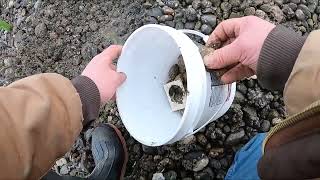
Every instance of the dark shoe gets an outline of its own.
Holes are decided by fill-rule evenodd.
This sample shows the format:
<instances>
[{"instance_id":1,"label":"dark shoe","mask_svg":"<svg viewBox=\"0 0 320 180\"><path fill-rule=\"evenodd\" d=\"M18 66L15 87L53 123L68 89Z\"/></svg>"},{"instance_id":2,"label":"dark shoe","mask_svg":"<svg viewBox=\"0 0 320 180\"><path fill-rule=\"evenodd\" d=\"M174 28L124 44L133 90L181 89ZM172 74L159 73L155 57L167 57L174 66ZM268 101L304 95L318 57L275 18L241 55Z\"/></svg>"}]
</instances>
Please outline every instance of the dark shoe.
<instances>
[{"instance_id":1,"label":"dark shoe","mask_svg":"<svg viewBox=\"0 0 320 180\"><path fill-rule=\"evenodd\" d=\"M114 126L110 124L101 124L93 130L92 135L92 153L95 164L95 167L93 171L88 177L89 179L96 180L116 180L123 179L125 171L128 158L127 150L126 146L125 141L119 130Z\"/></svg>"}]
</instances>

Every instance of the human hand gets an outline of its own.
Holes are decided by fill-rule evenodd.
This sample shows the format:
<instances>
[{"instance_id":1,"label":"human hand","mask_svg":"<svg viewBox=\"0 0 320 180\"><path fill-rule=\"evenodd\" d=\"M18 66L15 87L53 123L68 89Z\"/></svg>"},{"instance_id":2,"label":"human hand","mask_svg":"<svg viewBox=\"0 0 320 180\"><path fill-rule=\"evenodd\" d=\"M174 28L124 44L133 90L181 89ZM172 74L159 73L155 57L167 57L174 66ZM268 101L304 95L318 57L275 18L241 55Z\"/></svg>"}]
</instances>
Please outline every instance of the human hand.
<instances>
[{"instance_id":1,"label":"human hand","mask_svg":"<svg viewBox=\"0 0 320 180\"><path fill-rule=\"evenodd\" d=\"M229 19L221 22L211 34L207 43L208 46L211 46L215 44L222 43L223 47L214 51L213 53L208 55L204 58L204 62L208 69L215 69L228 68L228 71L220 79L225 83L230 83L256 74L257 64L262 47L265 40L270 32L275 26L267 21L266 21L254 16L248 16L246 17Z\"/></svg>"},{"instance_id":2,"label":"human hand","mask_svg":"<svg viewBox=\"0 0 320 180\"><path fill-rule=\"evenodd\" d=\"M114 96L115 94L116 89L125 81L126 77L124 73L122 73L116 72L116 67L112 63L112 61L120 56L122 48L122 46L118 45L111 45L101 53L97 55L91 60L82 73L82 75L86 76L93 80L97 87L100 93L101 103L104 104Z\"/></svg>"}]
</instances>

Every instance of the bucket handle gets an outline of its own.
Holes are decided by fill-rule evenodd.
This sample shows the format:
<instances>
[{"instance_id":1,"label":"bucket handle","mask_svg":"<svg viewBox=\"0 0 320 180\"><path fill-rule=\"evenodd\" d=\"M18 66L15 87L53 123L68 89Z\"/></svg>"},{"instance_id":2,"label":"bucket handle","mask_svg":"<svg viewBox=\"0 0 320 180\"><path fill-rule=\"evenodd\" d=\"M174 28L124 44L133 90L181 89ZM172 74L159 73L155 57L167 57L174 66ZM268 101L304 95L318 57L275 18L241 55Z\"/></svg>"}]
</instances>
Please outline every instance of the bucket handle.
<instances>
[{"instance_id":1,"label":"bucket handle","mask_svg":"<svg viewBox=\"0 0 320 180\"><path fill-rule=\"evenodd\" d=\"M196 133L206 126L207 125L212 122L215 117L225 104L228 100L228 97L229 99L231 93L230 88L231 88L231 84L228 84L229 88L229 94L226 100L221 105L214 115L211 118L211 119L204 124L202 126L195 130L192 129L190 133L186 135L188 136ZM204 42L207 42L209 38L209 36L202 33L198 31L187 29L181 29L178 31L180 31L186 34L191 34L199 36L203 39Z\"/></svg>"}]
</instances>

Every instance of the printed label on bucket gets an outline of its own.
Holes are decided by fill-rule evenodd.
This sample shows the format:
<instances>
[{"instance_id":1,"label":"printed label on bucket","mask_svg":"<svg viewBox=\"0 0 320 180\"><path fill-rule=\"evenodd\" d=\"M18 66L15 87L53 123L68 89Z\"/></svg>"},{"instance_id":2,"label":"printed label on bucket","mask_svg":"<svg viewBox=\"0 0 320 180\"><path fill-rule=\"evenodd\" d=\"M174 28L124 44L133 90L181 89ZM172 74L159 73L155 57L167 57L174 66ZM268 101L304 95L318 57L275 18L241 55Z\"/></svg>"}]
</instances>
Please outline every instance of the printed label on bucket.
<instances>
[{"instance_id":1,"label":"printed label on bucket","mask_svg":"<svg viewBox=\"0 0 320 180\"><path fill-rule=\"evenodd\" d=\"M211 84L211 88L210 86L211 92L210 96L209 107L213 108L211 107L215 106L220 105L229 99L230 93L230 84L228 87L228 93L226 98L223 89L224 91L224 87L225 89L224 85L216 86L217 82L215 81L219 81L213 73L208 73L210 74Z\"/></svg>"}]
</instances>

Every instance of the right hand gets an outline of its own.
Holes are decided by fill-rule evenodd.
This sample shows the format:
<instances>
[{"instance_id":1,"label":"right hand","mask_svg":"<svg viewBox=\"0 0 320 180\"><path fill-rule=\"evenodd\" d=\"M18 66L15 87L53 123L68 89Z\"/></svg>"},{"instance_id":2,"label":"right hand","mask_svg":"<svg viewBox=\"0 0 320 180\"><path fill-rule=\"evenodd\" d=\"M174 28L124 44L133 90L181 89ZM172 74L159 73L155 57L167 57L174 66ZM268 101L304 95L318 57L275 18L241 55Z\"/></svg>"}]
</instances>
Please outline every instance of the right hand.
<instances>
[{"instance_id":1,"label":"right hand","mask_svg":"<svg viewBox=\"0 0 320 180\"><path fill-rule=\"evenodd\" d=\"M208 69L215 69L228 68L228 71L220 79L225 83L230 83L256 74L257 64L262 47L265 40L270 32L275 26L267 21L266 21L254 16L248 16L246 17L229 19L224 21L220 23L212 33L209 38L207 45L210 46L214 44L222 43L223 47L214 51L213 53L208 55L204 58L204 62Z\"/></svg>"}]
</instances>

